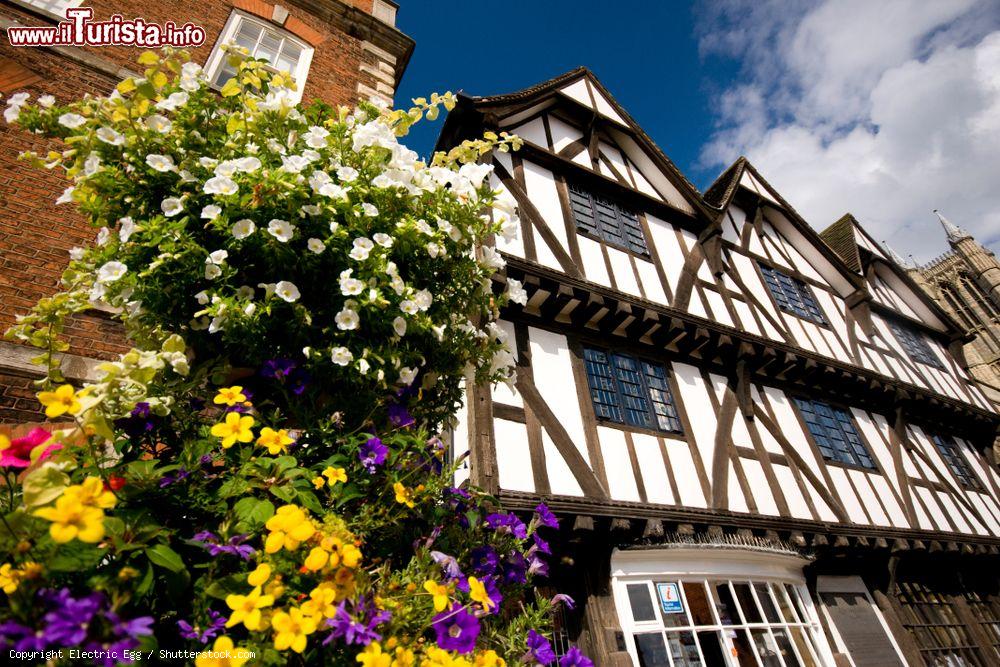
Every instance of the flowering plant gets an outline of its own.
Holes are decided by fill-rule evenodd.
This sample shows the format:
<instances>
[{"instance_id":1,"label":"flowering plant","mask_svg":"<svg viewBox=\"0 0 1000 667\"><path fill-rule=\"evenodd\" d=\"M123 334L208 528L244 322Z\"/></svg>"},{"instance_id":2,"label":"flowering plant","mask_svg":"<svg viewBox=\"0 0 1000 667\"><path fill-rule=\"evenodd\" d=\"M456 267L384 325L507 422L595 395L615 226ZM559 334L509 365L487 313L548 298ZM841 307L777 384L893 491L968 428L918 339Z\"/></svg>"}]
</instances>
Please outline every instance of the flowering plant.
<instances>
[{"instance_id":1,"label":"flowering plant","mask_svg":"<svg viewBox=\"0 0 1000 667\"><path fill-rule=\"evenodd\" d=\"M61 106L46 98L10 97L5 117L30 131L64 140L65 151L27 157L46 169L63 169L72 182L60 201L74 202L99 230L94 247L73 251L62 292L39 303L8 335L40 347L49 371L38 397L53 425L16 440L0 439L0 466L6 474L0 572L0 643L22 651L81 645L103 652L103 665L130 662L129 648L188 648L199 665L257 663L362 664L368 667L503 665L507 660L549 665L557 659L546 635L554 605L573 602L536 596L531 581L547 573L548 539L558 521L542 504L526 523L477 490L452 486L456 465L440 437L460 401L462 381L507 381L512 359L495 319L506 298L524 298L518 283L508 280L508 294L494 293L491 276L504 262L486 243L490 235L515 233L514 204L489 187L490 167L476 162L481 155L518 148L517 137L490 134L425 163L396 140L414 123L454 104L451 94L416 101L410 110L387 110L363 102L356 110L292 104L286 78L251 58L235 58L236 75L217 94L185 53L143 54L144 78L124 80L112 95ZM61 379L56 363L62 322L96 303L115 310L137 348L100 367L100 378L78 390ZM575 648L560 664L590 664Z\"/></svg>"}]
</instances>

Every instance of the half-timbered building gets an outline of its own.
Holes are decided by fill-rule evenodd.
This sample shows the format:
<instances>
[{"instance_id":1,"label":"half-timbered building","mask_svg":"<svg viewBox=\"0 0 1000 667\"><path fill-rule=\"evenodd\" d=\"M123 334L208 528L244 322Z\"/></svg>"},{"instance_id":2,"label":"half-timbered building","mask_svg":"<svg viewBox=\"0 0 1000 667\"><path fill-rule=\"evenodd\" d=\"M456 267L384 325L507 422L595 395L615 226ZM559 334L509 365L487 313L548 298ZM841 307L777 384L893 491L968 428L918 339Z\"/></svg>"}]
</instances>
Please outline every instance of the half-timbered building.
<instances>
[{"instance_id":1,"label":"half-timbered building","mask_svg":"<svg viewBox=\"0 0 1000 667\"><path fill-rule=\"evenodd\" d=\"M692 185L591 73L581 68L525 91L490 97L463 97L446 121L438 146L444 148L488 130L514 132L525 140L522 151L493 154L494 184L516 200L521 234L493 240L507 265L494 277L499 291L510 279L523 283L528 302L507 306L501 323L518 364L514 386L470 386L464 412L452 435L454 453L469 459L459 475L495 493L506 506L527 512L542 500L562 516L561 561L551 572L554 586L574 592L579 605L560 619L563 634L582 643L601 665L788 667L1000 664L1000 607L996 572L1000 542L1000 475L984 457L1000 419L966 370L960 351L966 339L960 329L850 217L827 243L744 157L739 159L703 193Z\"/></svg>"}]
</instances>

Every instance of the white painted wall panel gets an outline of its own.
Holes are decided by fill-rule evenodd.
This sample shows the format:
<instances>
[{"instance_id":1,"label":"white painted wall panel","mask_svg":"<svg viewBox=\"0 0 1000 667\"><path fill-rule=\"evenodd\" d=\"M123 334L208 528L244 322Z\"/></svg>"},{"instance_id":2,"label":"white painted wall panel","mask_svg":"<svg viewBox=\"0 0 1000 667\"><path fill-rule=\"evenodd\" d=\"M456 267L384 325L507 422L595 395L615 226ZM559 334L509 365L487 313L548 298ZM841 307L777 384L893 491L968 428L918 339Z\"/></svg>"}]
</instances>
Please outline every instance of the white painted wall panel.
<instances>
[{"instance_id":1,"label":"white painted wall panel","mask_svg":"<svg viewBox=\"0 0 1000 667\"><path fill-rule=\"evenodd\" d=\"M897 527L906 528L911 527L909 523L906 519L904 511L896 501L888 483L885 478L879 475L873 474L869 476L875 491L886 507L892 526Z\"/></svg>"},{"instance_id":2,"label":"white painted wall panel","mask_svg":"<svg viewBox=\"0 0 1000 667\"><path fill-rule=\"evenodd\" d=\"M737 326L750 333L759 336L763 334L760 330L749 306L743 301L734 299L733 303L739 322Z\"/></svg>"},{"instance_id":3,"label":"white painted wall panel","mask_svg":"<svg viewBox=\"0 0 1000 667\"><path fill-rule=\"evenodd\" d=\"M564 250L568 247L567 243L565 223L562 210L552 172L529 161L523 161L523 167L526 191L532 202ZM536 234L536 246L539 262L545 265L558 270L562 269L548 245L540 235Z\"/></svg>"},{"instance_id":4,"label":"white painted wall panel","mask_svg":"<svg viewBox=\"0 0 1000 667\"><path fill-rule=\"evenodd\" d=\"M500 487L506 490L534 492L533 474L526 431L526 427L522 424L501 419L497 419L494 423L496 441L497 461Z\"/></svg>"},{"instance_id":5,"label":"white painted wall panel","mask_svg":"<svg viewBox=\"0 0 1000 667\"><path fill-rule=\"evenodd\" d=\"M760 514L777 516L779 512L766 477L764 474L762 464L755 459L742 458L741 463L749 486L753 492L753 497Z\"/></svg>"},{"instance_id":6,"label":"white painted wall panel","mask_svg":"<svg viewBox=\"0 0 1000 667\"><path fill-rule=\"evenodd\" d=\"M676 291L684 261L684 256L677 241L673 226L667 222L660 219L655 216L647 214L647 219L650 229L652 240L656 247L670 288L672 292Z\"/></svg>"},{"instance_id":7,"label":"white painted wall panel","mask_svg":"<svg viewBox=\"0 0 1000 667\"><path fill-rule=\"evenodd\" d=\"M841 501L851 520L856 523L864 525L869 523L857 495L851 487L847 478L847 472L842 468L838 466L827 466L831 478L834 484Z\"/></svg>"},{"instance_id":8,"label":"white painted wall panel","mask_svg":"<svg viewBox=\"0 0 1000 667\"><path fill-rule=\"evenodd\" d=\"M930 516L925 515L920 517L921 528L949 531L951 530L950 526L944 517L938 504L935 500L931 491L925 487L921 486L914 486L913 488L922 501Z\"/></svg>"},{"instance_id":9,"label":"white painted wall panel","mask_svg":"<svg viewBox=\"0 0 1000 667\"><path fill-rule=\"evenodd\" d=\"M714 316L715 321L727 326L735 326L725 304L723 297L717 292L706 288L704 291L705 296L709 303L709 306Z\"/></svg>"},{"instance_id":10,"label":"white painted wall panel","mask_svg":"<svg viewBox=\"0 0 1000 667\"><path fill-rule=\"evenodd\" d=\"M578 242L583 266L581 268L585 272L587 280L608 287L612 286L609 278L601 247L596 241L578 234Z\"/></svg>"},{"instance_id":11,"label":"white painted wall panel","mask_svg":"<svg viewBox=\"0 0 1000 667\"><path fill-rule=\"evenodd\" d=\"M773 468L779 485L784 495L790 511L795 518L812 519L813 517L791 470L788 466L780 465L774 465Z\"/></svg>"},{"instance_id":12,"label":"white painted wall panel","mask_svg":"<svg viewBox=\"0 0 1000 667\"><path fill-rule=\"evenodd\" d=\"M545 133L544 122L540 116L534 119L518 126L513 131L513 133L519 136L523 139L543 148L548 148L548 141Z\"/></svg>"},{"instance_id":13,"label":"white painted wall panel","mask_svg":"<svg viewBox=\"0 0 1000 667\"><path fill-rule=\"evenodd\" d=\"M643 260L636 258L636 265L645 294L647 299L660 304L669 305L661 283L658 272L652 262Z\"/></svg>"},{"instance_id":14,"label":"white painted wall panel","mask_svg":"<svg viewBox=\"0 0 1000 667\"><path fill-rule=\"evenodd\" d=\"M687 364L676 363L672 364L675 376L681 395L679 400L686 408L692 427L692 435L700 453L701 460L709 462L713 460L716 425L716 416L708 394L708 390L698 368ZM711 466L706 465L707 471L710 484L712 481L712 473Z\"/></svg>"},{"instance_id":15,"label":"white painted wall panel","mask_svg":"<svg viewBox=\"0 0 1000 667\"><path fill-rule=\"evenodd\" d=\"M733 512L748 513L749 509L736 473L734 465L730 461L729 465L729 472L727 481L728 495L728 509Z\"/></svg>"},{"instance_id":16,"label":"white painted wall panel","mask_svg":"<svg viewBox=\"0 0 1000 667\"><path fill-rule=\"evenodd\" d=\"M659 443L655 436L635 432L632 436L648 502L660 504L673 504L677 502L673 495Z\"/></svg>"},{"instance_id":17,"label":"white painted wall panel","mask_svg":"<svg viewBox=\"0 0 1000 667\"><path fill-rule=\"evenodd\" d=\"M585 461L590 461L586 447L584 431L577 395L572 385L573 379L571 356L565 336L532 327L529 330L529 339L535 384L540 394L558 418ZM571 383L567 391L567 382Z\"/></svg>"},{"instance_id":18,"label":"white painted wall panel","mask_svg":"<svg viewBox=\"0 0 1000 667\"><path fill-rule=\"evenodd\" d=\"M614 500L620 500L638 502L640 499L625 439L625 435L621 430L599 426L597 430L608 479L609 493Z\"/></svg>"},{"instance_id":19,"label":"white painted wall panel","mask_svg":"<svg viewBox=\"0 0 1000 667\"><path fill-rule=\"evenodd\" d=\"M859 470L848 470L847 473L853 482L859 498L874 524L883 526L890 525L890 521L883 510L870 483L870 479L876 475Z\"/></svg>"},{"instance_id":20,"label":"white painted wall panel","mask_svg":"<svg viewBox=\"0 0 1000 667\"><path fill-rule=\"evenodd\" d=\"M635 274L632 269L630 258L627 254L617 249L608 247L608 251L610 261L617 285L618 290L635 296L641 296Z\"/></svg>"},{"instance_id":21,"label":"white painted wall panel","mask_svg":"<svg viewBox=\"0 0 1000 667\"><path fill-rule=\"evenodd\" d=\"M560 92L566 95L587 107L593 109L590 96L585 79L579 79L571 84L560 89Z\"/></svg>"},{"instance_id":22,"label":"white painted wall panel","mask_svg":"<svg viewBox=\"0 0 1000 667\"><path fill-rule=\"evenodd\" d=\"M708 506L687 444L683 441L671 439L665 439L665 444L672 471L677 484L680 497L680 504L684 506L704 508Z\"/></svg>"},{"instance_id":23,"label":"white painted wall panel","mask_svg":"<svg viewBox=\"0 0 1000 667\"><path fill-rule=\"evenodd\" d=\"M583 134L579 129L568 124L556 117L550 114L548 117L550 130L552 137L554 150L558 152L570 144L582 138Z\"/></svg>"},{"instance_id":24,"label":"white painted wall panel","mask_svg":"<svg viewBox=\"0 0 1000 667\"><path fill-rule=\"evenodd\" d=\"M558 495L582 496L584 495L574 475L547 433L543 431L543 448L550 485L552 493Z\"/></svg>"}]
</instances>

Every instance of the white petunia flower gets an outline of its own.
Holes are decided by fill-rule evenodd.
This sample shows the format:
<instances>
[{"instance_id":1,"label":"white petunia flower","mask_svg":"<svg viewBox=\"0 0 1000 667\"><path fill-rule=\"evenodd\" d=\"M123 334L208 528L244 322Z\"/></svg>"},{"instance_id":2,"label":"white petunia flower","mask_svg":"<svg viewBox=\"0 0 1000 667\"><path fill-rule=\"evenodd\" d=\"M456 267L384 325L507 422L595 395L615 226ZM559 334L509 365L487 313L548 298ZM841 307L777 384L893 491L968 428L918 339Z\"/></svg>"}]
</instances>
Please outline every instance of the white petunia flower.
<instances>
[{"instance_id":1,"label":"white petunia flower","mask_svg":"<svg viewBox=\"0 0 1000 667\"><path fill-rule=\"evenodd\" d=\"M161 209L166 217L172 217L182 212L183 210L183 203L180 198L172 197L164 199L161 203Z\"/></svg>"},{"instance_id":2,"label":"white petunia flower","mask_svg":"<svg viewBox=\"0 0 1000 667\"><path fill-rule=\"evenodd\" d=\"M282 243L286 243L291 240L295 233L296 227L287 221L276 219L272 219L268 225L268 232Z\"/></svg>"},{"instance_id":3,"label":"white petunia flower","mask_svg":"<svg viewBox=\"0 0 1000 667\"><path fill-rule=\"evenodd\" d=\"M119 219L119 237L122 243L126 243L134 232L136 227L132 218L127 216Z\"/></svg>"},{"instance_id":4,"label":"white petunia flower","mask_svg":"<svg viewBox=\"0 0 1000 667\"><path fill-rule=\"evenodd\" d=\"M128 269L125 264L117 261L109 261L100 267L98 270L97 282L104 284L116 281L125 275Z\"/></svg>"},{"instance_id":5,"label":"white petunia flower","mask_svg":"<svg viewBox=\"0 0 1000 667\"><path fill-rule=\"evenodd\" d=\"M84 256L85 250L79 247L74 247L69 250L69 255L72 260L76 261L80 260Z\"/></svg>"},{"instance_id":6,"label":"white petunia flower","mask_svg":"<svg viewBox=\"0 0 1000 667\"><path fill-rule=\"evenodd\" d=\"M205 278L209 280L213 280L221 276L222 272L221 267L216 264L206 264L204 274Z\"/></svg>"},{"instance_id":7,"label":"white petunia flower","mask_svg":"<svg viewBox=\"0 0 1000 667\"><path fill-rule=\"evenodd\" d=\"M527 293L520 281L512 278L507 278L508 290L508 295L511 302L519 304L523 306L527 304Z\"/></svg>"},{"instance_id":8,"label":"white petunia flower","mask_svg":"<svg viewBox=\"0 0 1000 667\"><path fill-rule=\"evenodd\" d=\"M170 120L164 116L158 114L154 114L145 119L145 124L149 129L162 134L168 133L172 128L172 124Z\"/></svg>"},{"instance_id":9,"label":"white petunia flower","mask_svg":"<svg viewBox=\"0 0 1000 667\"><path fill-rule=\"evenodd\" d=\"M363 375L367 374L370 369L370 363L365 359L360 359L357 365L359 372Z\"/></svg>"},{"instance_id":10,"label":"white petunia flower","mask_svg":"<svg viewBox=\"0 0 1000 667\"><path fill-rule=\"evenodd\" d=\"M252 300L254 297L254 289L247 285L243 285L236 290L236 297L247 300Z\"/></svg>"},{"instance_id":11,"label":"white petunia flower","mask_svg":"<svg viewBox=\"0 0 1000 667\"><path fill-rule=\"evenodd\" d=\"M345 308L336 314L335 319L338 329L343 330L353 330L358 328L359 322L359 318L357 312L350 308Z\"/></svg>"},{"instance_id":12,"label":"white petunia flower","mask_svg":"<svg viewBox=\"0 0 1000 667\"><path fill-rule=\"evenodd\" d=\"M156 104L156 108L163 110L172 111L176 110L180 106L185 105L189 99L188 93L184 92L175 92L170 95Z\"/></svg>"},{"instance_id":13,"label":"white petunia flower","mask_svg":"<svg viewBox=\"0 0 1000 667\"><path fill-rule=\"evenodd\" d=\"M335 199L344 199L347 195L348 189L334 183L330 182L323 184L318 190L318 194Z\"/></svg>"},{"instance_id":14,"label":"white petunia flower","mask_svg":"<svg viewBox=\"0 0 1000 667\"><path fill-rule=\"evenodd\" d=\"M155 170L161 172L167 172L176 170L176 166L171 156L156 154L149 154L146 158L146 163Z\"/></svg>"},{"instance_id":15,"label":"white petunia flower","mask_svg":"<svg viewBox=\"0 0 1000 667\"><path fill-rule=\"evenodd\" d=\"M241 172L248 173L258 170L262 165L262 164L259 158L252 156L246 156L232 161L234 164L236 169Z\"/></svg>"},{"instance_id":16,"label":"white petunia flower","mask_svg":"<svg viewBox=\"0 0 1000 667\"><path fill-rule=\"evenodd\" d=\"M418 313L419 309L417 305L414 301L408 299L404 299L399 303L400 310L404 313L408 315L414 315Z\"/></svg>"},{"instance_id":17,"label":"white petunia flower","mask_svg":"<svg viewBox=\"0 0 1000 667\"><path fill-rule=\"evenodd\" d=\"M427 243L426 249L430 257L435 258L444 255L444 250L439 244L435 243Z\"/></svg>"},{"instance_id":18,"label":"white petunia flower","mask_svg":"<svg viewBox=\"0 0 1000 667\"><path fill-rule=\"evenodd\" d=\"M238 190L238 184L233 180L227 176L214 176L205 182L203 190L209 194L230 195L235 194Z\"/></svg>"},{"instance_id":19,"label":"white petunia flower","mask_svg":"<svg viewBox=\"0 0 1000 667\"><path fill-rule=\"evenodd\" d=\"M317 205L303 205L301 209L303 213L313 216L319 215L321 212L321 208Z\"/></svg>"},{"instance_id":20,"label":"white petunia flower","mask_svg":"<svg viewBox=\"0 0 1000 667\"><path fill-rule=\"evenodd\" d=\"M97 130L96 135L99 140L111 145L123 145L125 140L124 135L119 133L112 128L104 126Z\"/></svg>"},{"instance_id":21,"label":"white petunia flower","mask_svg":"<svg viewBox=\"0 0 1000 667\"><path fill-rule=\"evenodd\" d=\"M346 296L353 296L358 295L363 291L365 284L363 281L356 279L351 276L353 269L348 269L341 272L339 278L341 293Z\"/></svg>"},{"instance_id":22,"label":"white petunia flower","mask_svg":"<svg viewBox=\"0 0 1000 667\"><path fill-rule=\"evenodd\" d=\"M202 209L201 214L202 219L214 220L221 212L221 208L216 205L207 205Z\"/></svg>"},{"instance_id":23,"label":"white petunia flower","mask_svg":"<svg viewBox=\"0 0 1000 667\"><path fill-rule=\"evenodd\" d=\"M374 205L367 202L363 202L361 206L363 214L369 217L376 217L379 213L378 209Z\"/></svg>"},{"instance_id":24,"label":"white petunia flower","mask_svg":"<svg viewBox=\"0 0 1000 667\"><path fill-rule=\"evenodd\" d=\"M506 264L505 260L492 248L484 245L481 250L483 255L482 260L482 264L488 268L496 270L503 268Z\"/></svg>"},{"instance_id":25,"label":"white petunia flower","mask_svg":"<svg viewBox=\"0 0 1000 667\"><path fill-rule=\"evenodd\" d=\"M392 247L394 241L392 237L387 234L379 232L373 235L374 242L383 247L388 248Z\"/></svg>"},{"instance_id":26,"label":"white petunia flower","mask_svg":"<svg viewBox=\"0 0 1000 667\"><path fill-rule=\"evenodd\" d=\"M258 306L254 303L248 303L243 309L243 311L246 316L250 316L254 314Z\"/></svg>"},{"instance_id":27,"label":"white petunia flower","mask_svg":"<svg viewBox=\"0 0 1000 667\"><path fill-rule=\"evenodd\" d=\"M222 249L211 252L205 260L206 264L216 264L221 265L225 263L228 256L228 251Z\"/></svg>"},{"instance_id":28,"label":"white petunia flower","mask_svg":"<svg viewBox=\"0 0 1000 667\"><path fill-rule=\"evenodd\" d=\"M234 224L231 229L231 232L234 237L239 240L243 239L251 235L256 229L254 222L249 219L241 219Z\"/></svg>"},{"instance_id":29,"label":"white petunia flower","mask_svg":"<svg viewBox=\"0 0 1000 667\"><path fill-rule=\"evenodd\" d=\"M70 203L74 200L72 196L75 190L74 186L68 186L63 192L60 196L55 202L58 206L58 204Z\"/></svg>"},{"instance_id":30,"label":"white petunia flower","mask_svg":"<svg viewBox=\"0 0 1000 667\"><path fill-rule=\"evenodd\" d=\"M282 168L285 172L292 173L299 173L307 167L311 161L306 157L298 155L291 155L282 158Z\"/></svg>"},{"instance_id":31,"label":"white petunia flower","mask_svg":"<svg viewBox=\"0 0 1000 667\"><path fill-rule=\"evenodd\" d=\"M419 231L427 235L434 235L434 230L426 221L422 219L418 219L415 224Z\"/></svg>"},{"instance_id":32,"label":"white petunia flower","mask_svg":"<svg viewBox=\"0 0 1000 667\"><path fill-rule=\"evenodd\" d=\"M311 126L307 132L303 134L303 138L308 146L315 148L322 148L327 146L327 138L330 134L327 129L319 126Z\"/></svg>"},{"instance_id":33,"label":"white petunia flower","mask_svg":"<svg viewBox=\"0 0 1000 667\"><path fill-rule=\"evenodd\" d=\"M403 367L400 371L398 383L408 386L412 384L415 379L419 369L415 369L408 367Z\"/></svg>"},{"instance_id":34,"label":"white petunia flower","mask_svg":"<svg viewBox=\"0 0 1000 667\"><path fill-rule=\"evenodd\" d=\"M517 217L511 217L503 213L498 213L498 217L501 224L501 234L506 242L512 242L518 238L520 222Z\"/></svg>"},{"instance_id":35,"label":"white petunia flower","mask_svg":"<svg viewBox=\"0 0 1000 667\"><path fill-rule=\"evenodd\" d=\"M99 171L101 163L101 160L99 155L93 152L91 152L85 160L84 163L84 174L87 176L91 176Z\"/></svg>"},{"instance_id":36,"label":"white petunia flower","mask_svg":"<svg viewBox=\"0 0 1000 667\"><path fill-rule=\"evenodd\" d=\"M352 182L358 177L358 170L348 166L340 166L336 172L338 178L343 182Z\"/></svg>"},{"instance_id":37,"label":"white petunia flower","mask_svg":"<svg viewBox=\"0 0 1000 667\"><path fill-rule=\"evenodd\" d=\"M307 249L316 254L321 254L325 249L325 245L320 239L316 238L310 238L307 242Z\"/></svg>"},{"instance_id":38,"label":"white petunia flower","mask_svg":"<svg viewBox=\"0 0 1000 667\"><path fill-rule=\"evenodd\" d=\"M48 108L52 107L55 103L55 99L53 95L43 95L38 98L38 105L44 108Z\"/></svg>"},{"instance_id":39,"label":"white petunia flower","mask_svg":"<svg viewBox=\"0 0 1000 667\"><path fill-rule=\"evenodd\" d=\"M331 350L331 361L335 364L341 366L347 366L353 359L352 353L345 347L336 347Z\"/></svg>"},{"instance_id":40,"label":"white petunia flower","mask_svg":"<svg viewBox=\"0 0 1000 667\"><path fill-rule=\"evenodd\" d=\"M288 281L279 281L275 286L275 293L278 297L287 302L292 303L296 301L301 297L300 292L296 285Z\"/></svg>"},{"instance_id":41,"label":"white petunia flower","mask_svg":"<svg viewBox=\"0 0 1000 667\"><path fill-rule=\"evenodd\" d=\"M58 119L59 124L71 129L75 129L86 123L86 119L81 115L74 113L65 113L60 115Z\"/></svg>"},{"instance_id":42,"label":"white petunia flower","mask_svg":"<svg viewBox=\"0 0 1000 667\"><path fill-rule=\"evenodd\" d=\"M459 170L459 175L467 178L474 188L478 188L482 185L483 181L494 169L492 164L466 163Z\"/></svg>"},{"instance_id":43,"label":"white petunia flower","mask_svg":"<svg viewBox=\"0 0 1000 667\"><path fill-rule=\"evenodd\" d=\"M394 317L394 319L392 324L396 334L401 337L405 335L407 328L407 324L405 319L400 316Z\"/></svg>"},{"instance_id":44,"label":"white petunia flower","mask_svg":"<svg viewBox=\"0 0 1000 667\"><path fill-rule=\"evenodd\" d=\"M208 294L203 290L194 295L196 300L200 305L204 305L208 304L210 300Z\"/></svg>"},{"instance_id":45,"label":"white petunia flower","mask_svg":"<svg viewBox=\"0 0 1000 667\"><path fill-rule=\"evenodd\" d=\"M425 289L417 292L414 296L413 300L419 310L426 311L430 306L433 300L431 293Z\"/></svg>"},{"instance_id":46,"label":"white petunia flower","mask_svg":"<svg viewBox=\"0 0 1000 667\"><path fill-rule=\"evenodd\" d=\"M265 290L265 299L269 298L275 293L276 287L276 283L259 283L257 286Z\"/></svg>"},{"instance_id":47,"label":"white petunia flower","mask_svg":"<svg viewBox=\"0 0 1000 667\"><path fill-rule=\"evenodd\" d=\"M107 227L101 227L95 239L95 244L99 246L105 245L110 238L110 229Z\"/></svg>"}]
</instances>

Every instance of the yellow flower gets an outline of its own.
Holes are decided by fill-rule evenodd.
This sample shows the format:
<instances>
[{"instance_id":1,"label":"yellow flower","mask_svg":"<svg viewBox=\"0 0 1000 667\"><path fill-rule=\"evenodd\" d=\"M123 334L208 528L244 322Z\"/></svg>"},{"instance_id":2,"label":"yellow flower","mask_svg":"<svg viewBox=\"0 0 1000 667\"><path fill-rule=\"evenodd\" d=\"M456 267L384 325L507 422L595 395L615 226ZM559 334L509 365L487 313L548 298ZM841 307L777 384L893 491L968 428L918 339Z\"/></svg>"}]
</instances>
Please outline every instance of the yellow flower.
<instances>
[{"instance_id":1,"label":"yellow flower","mask_svg":"<svg viewBox=\"0 0 1000 667\"><path fill-rule=\"evenodd\" d=\"M493 650L489 650L477 655L474 660L474 667L506 667L506 662Z\"/></svg>"},{"instance_id":2,"label":"yellow flower","mask_svg":"<svg viewBox=\"0 0 1000 667\"><path fill-rule=\"evenodd\" d=\"M43 391L38 394L38 398L41 404L46 408L45 413L48 418L55 418L67 413L72 414L78 413L82 408L79 399L82 393L77 393L71 385L67 384L59 387L54 391Z\"/></svg>"},{"instance_id":3,"label":"yellow flower","mask_svg":"<svg viewBox=\"0 0 1000 667\"><path fill-rule=\"evenodd\" d=\"M231 594L226 597L226 603L233 612L226 624L227 628L243 623L248 630L255 631L260 628L262 618L261 609L272 606L274 599L271 595L262 594L258 585L247 596Z\"/></svg>"},{"instance_id":4,"label":"yellow flower","mask_svg":"<svg viewBox=\"0 0 1000 667\"><path fill-rule=\"evenodd\" d=\"M350 569L344 568L339 568L334 577L334 585L336 589L338 602L339 601L352 596L355 590L355 581L354 574Z\"/></svg>"},{"instance_id":5,"label":"yellow flower","mask_svg":"<svg viewBox=\"0 0 1000 667\"><path fill-rule=\"evenodd\" d=\"M256 587L263 585L271 576L271 567L265 563L260 563L248 576L247 580L250 585Z\"/></svg>"},{"instance_id":6,"label":"yellow flower","mask_svg":"<svg viewBox=\"0 0 1000 667\"><path fill-rule=\"evenodd\" d=\"M483 608L487 611L491 610L496 604L489 596L485 588L484 584L475 577L468 577L469 595L472 600L481 604Z\"/></svg>"},{"instance_id":7,"label":"yellow flower","mask_svg":"<svg viewBox=\"0 0 1000 667\"><path fill-rule=\"evenodd\" d=\"M402 647L397 647L390 667L414 667L415 663L415 657L413 651Z\"/></svg>"},{"instance_id":8,"label":"yellow flower","mask_svg":"<svg viewBox=\"0 0 1000 667\"><path fill-rule=\"evenodd\" d=\"M451 607L451 602L449 596L450 591L448 587L439 584L432 580L426 580L423 586L426 591L433 597L435 611L440 612Z\"/></svg>"},{"instance_id":9,"label":"yellow flower","mask_svg":"<svg viewBox=\"0 0 1000 667\"><path fill-rule=\"evenodd\" d=\"M9 437L3 434L0 434L0 451L6 450L10 447L11 443Z\"/></svg>"},{"instance_id":10,"label":"yellow flower","mask_svg":"<svg viewBox=\"0 0 1000 667\"><path fill-rule=\"evenodd\" d=\"M319 547L314 547L310 552L304 563L304 567L311 571L317 571L323 568L329 560L331 554Z\"/></svg>"},{"instance_id":11,"label":"yellow flower","mask_svg":"<svg viewBox=\"0 0 1000 667\"><path fill-rule=\"evenodd\" d=\"M361 663L362 667L391 667L392 658L390 654L383 653L379 642L373 642L366 647L364 651L356 656L356 661Z\"/></svg>"},{"instance_id":12,"label":"yellow flower","mask_svg":"<svg viewBox=\"0 0 1000 667\"><path fill-rule=\"evenodd\" d=\"M322 477L316 477L311 480L314 486L317 490L321 488L326 484L326 480Z\"/></svg>"},{"instance_id":13,"label":"yellow flower","mask_svg":"<svg viewBox=\"0 0 1000 667\"><path fill-rule=\"evenodd\" d=\"M246 657L237 657L237 655L246 651L240 647L235 647L233 641L227 636L220 636L215 642L211 653L215 656L210 658L207 651L205 655L196 658L195 663L195 667L241 667L249 659Z\"/></svg>"},{"instance_id":14,"label":"yellow flower","mask_svg":"<svg viewBox=\"0 0 1000 667\"><path fill-rule=\"evenodd\" d=\"M54 507L47 507L36 510L34 515L51 521L50 534L53 540L59 543L68 542L76 538L84 542L95 543L101 541L105 534L103 522L104 513L100 508L82 505L77 498L64 495L57 499Z\"/></svg>"},{"instance_id":15,"label":"yellow flower","mask_svg":"<svg viewBox=\"0 0 1000 667\"><path fill-rule=\"evenodd\" d=\"M74 499L84 506L106 509L114 507L117 501L113 493L106 490L102 478L91 476L86 478L82 484L71 486L65 489L63 496Z\"/></svg>"},{"instance_id":16,"label":"yellow flower","mask_svg":"<svg viewBox=\"0 0 1000 667\"><path fill-rule=\"evenodd\" d=\"M221 438L221 444L223 448L229 448L238 441L242 443L250 442L253 438L253 434L251 430L254 424L253 417L234 412L229 412L226 416L224 422L216 424L211 428L211 435Z\"/></svg>"},{"instance_id":17,"label":"yellow flower","mask_svg":"<svg viewBox=\"0 0 1000 667\"><path fill-rule=\"evenodd\" d=\"M396 482L393 486L396 502L405 505L412 509L415 505L413 498L413 490L406 488L401 482Z\"/></svg>"},{"instance_id":18,"label":"yellow flower","mask_svg":"<svg viewBox=\"0 0 1000 667\"><path fill-rule=\"evenodd\" d=\"M265 542L265 553L275 553L283 548L293 551L299 547L302 541L307 540L315 534L315 528L301 507L293 505L286 505L279 508L276 513L266 522L265 527L271 531Z\"/></svg>"},{"instance_id":19,"label":"yellow flower","mask_svg":"<svg viewBox=\"0 0 1000 667\"><path fill-rule=\"evenodd\" d=\"M310 599L302 604L302 612L312 616L318 616L322 618L332 618L336 615L337 609L336 603L337 599L337 593L336 586L329 582L323 582L310 592Z\"/></svg>"},{"instance_id":20,"label":"yellow flower","mask_svg":"<svg viewBox=\"0 0 1000 667\"><path fill-rule=\"evenodd\" d=\"M221 388L213 400L214 404L225 405L231 407L239 403L247 401L247 397L243 392L243 386L230 386L232 387Z\"/></svg>"},{"instance_id":21,"label":"yellow flower","mask_svg":"<svg viewBox=\"0 0 1000 667\"><path fill-rule=\"evenodd\" d=\"M344 468L327 467L321 474L327 479L331 487L338 482L346 483L348 479Z\"/></svg>"},{"instance_id":22,"label":"yellow flower","mask_svg":"<svg viewBox=\"0 0 1000 667\"><path fill-rule=\"evenodd\" d=\"M15 592L21 580L21 572L13 567L10 563L5 563L0 566L0 587L5 593L9 595Z\"/></svg>"},{"instance_id":23,"label":"yellow flower","mask_svg":"<svg viewBox=\"0 0 1000 667\"><path fill-rule=\"evenodd\" d=\"M269 427L265 427L261 430L256 444L266 447L270 455L276 455L286 453L288 446L295 441L288 434L286 429L275 430Z\"/></svg>"},{"instance_id":24,"label":"yellow flower","mask_svg":"<svg viewBox=\"0 0 1000 667\"><path fill-rule=\"evenodd\" d=\"M350 568L356 568L358 565L362 557L361 551L354 544L344 544L340 549L341 560L344 566Z\"/></svg>"},{"instance_id":25,"label":"yellow flower","mask_svg":"<svg viewBox=\"0 0 1000 667\"><path fill-rule=\"evenodd\" d=\"M274 645L277 650L285 650L289 648L297 653L301 653L305 650L307 643L307 636L315 632L318 624L316 618L303 614L300 609L292 607L287 612L281 611L276 612L272 618L271 623L274 630Z\"/></svg>"}]
</instances>

